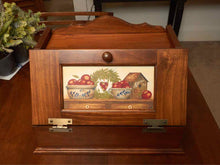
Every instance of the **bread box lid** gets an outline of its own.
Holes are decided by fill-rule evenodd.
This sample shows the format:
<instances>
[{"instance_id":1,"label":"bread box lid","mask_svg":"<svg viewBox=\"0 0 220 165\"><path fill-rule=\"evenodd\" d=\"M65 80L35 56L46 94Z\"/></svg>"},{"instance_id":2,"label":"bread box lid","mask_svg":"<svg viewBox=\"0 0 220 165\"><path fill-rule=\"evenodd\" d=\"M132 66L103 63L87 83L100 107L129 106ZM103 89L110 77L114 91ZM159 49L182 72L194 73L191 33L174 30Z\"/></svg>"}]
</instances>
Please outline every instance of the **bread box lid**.
<instances>
[{"instance_id":1,"label":"bread box lid","mask_svg":"<svg viewBox=\"0 0 220 165\"><path fill-rule=\"evenodd\" d=\"M83 25L71 25L67 27L59 28L53 31L50 39L45 49L161 49L181 47L172 28L169 24L165 30L162 26L153 26L146 23L140 24L131 24L120 19L112 16L103 16L94 20Z\"/></svg>"}]
</instances>

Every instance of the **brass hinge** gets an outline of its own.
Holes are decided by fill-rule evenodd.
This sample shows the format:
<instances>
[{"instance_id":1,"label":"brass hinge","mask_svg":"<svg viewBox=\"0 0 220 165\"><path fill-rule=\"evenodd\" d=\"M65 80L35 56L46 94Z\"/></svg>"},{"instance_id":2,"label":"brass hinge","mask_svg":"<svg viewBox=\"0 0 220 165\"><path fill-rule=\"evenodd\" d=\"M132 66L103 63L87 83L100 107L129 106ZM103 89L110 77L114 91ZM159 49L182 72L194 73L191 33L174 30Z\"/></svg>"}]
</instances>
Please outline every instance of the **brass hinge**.
<instances>
[{"instance_id":1,"label":"brass hinge","mask_svg":"<svg viewBox=\"0 0 220 165\"><path fill-rule=\"evenodd\" d=\"M167 119L144 119L143 122L144 125L147 125L147 127L143 129L143 132L166 132L166 129L162 126L167 125L168 121Z\"/></svg>"},{"instance_id":2,"label":"brass hinge","mask_svg":"<svg viewBox=\"0 0 220 165\"><path fill-rule=\"evenodd\" d=\"M48 123L49 125L53 125L50 129L49 127L49 132L72 132L72 128L67 128L69 127L67 126L72 124L72 119L56 118L48 118Z\"/></svg>"}]
</instances>

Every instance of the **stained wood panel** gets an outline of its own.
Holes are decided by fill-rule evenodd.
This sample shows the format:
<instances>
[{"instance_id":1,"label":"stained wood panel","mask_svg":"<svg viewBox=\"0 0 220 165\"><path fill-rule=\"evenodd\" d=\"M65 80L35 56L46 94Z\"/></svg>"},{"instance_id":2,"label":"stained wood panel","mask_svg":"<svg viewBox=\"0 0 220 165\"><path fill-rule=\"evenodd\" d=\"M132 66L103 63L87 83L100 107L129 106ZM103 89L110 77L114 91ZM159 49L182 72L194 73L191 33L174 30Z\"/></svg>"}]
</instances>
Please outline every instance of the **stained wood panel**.
<instances>
[{"instance_id":1,"label":"stained wood panel","mask_svg":"<svg viewBox=\"0 0 220 165\"><path fill-rule=\"evenodd\" d=\"M145 49L166 48L171 48L172 46L169 42L169 41L168 37L166 33L147 33L143 34L98 34L100 35L92 34L85 34L63 35L61 34L57 35L53 34L47 46L47 49Z\"/></svg>"},{"instance_id":2,"label":"stained wood panel","mask_svg":"<svg viewBox=\"0 0 220 165\"><path fill-rule=\"evenodd\" d=\"M87 22L86 24L80 25L72 25L68 27L63 28L59 28L53 31L53 34L48 44L47 49L129 49L144 49L165 48L169 48L173 47L172 42L170 42L170 38L167 33L165 29L161 26L153 26L146 23L140 24L132 24L118 18L106 15L98 18L91 22Z\"/></svg>"},{"instance_id":3,"label":"stained wood panel","mask_svg":"<svg viewBox=\"0 0 220 165\"><path fill-rule=\"evenodd\" d=\"M32 110L32 123L33 125L42 124L47 124L48 118L49 117L53 117L55 116L60 117L60 87L59 66L59 61L57 55L51 52L49 52L45 54L44 51L38 51L30 50L30 64L31 76Z\"/></svg>"},{"instance_id":4,"label":"stained wood panel","mask_svg":"<svg viewBox=\"0 0 220 165\"><path fill-rule=\"evenodd\" d=\"M102 60L102 55L106 50L40 50L30 51L31 69L32 94L33 110L33 124L47 124L47 119L50 117L54 118L61 117L73 118L73 125L143 125L143 119L149 119L153 118L162 119L168 119L168 125L185 125L186 115L186 88L187 52L181 49L165 50L132 50L122 49L120 50L107 50L113 54L113 59L112 63L107 63ZM143 110L139 104L132 110L121 110L121 107L126 104L117 105L118 109L108 110L109 106L102 109L102 105L99 109L84 109L80 108L73 110L67 108L63 108L62 87L61 89L62 76L61 67L64 65L70 65L85 66L89 65L108 66L125 66L129 65L142 66L147 66L152 65L156 67L156 90L156 95L155 102L156 108L152 110Z\"/></svg>"},{"instance_id":5,"label":"stained wood panel","mask_svg":"<svg viewBox=\"0 0 220 165\"><path fill-rule=\"evenodd\" d=\"M186 108L187 92L186 94L187 86L187 60L188 62L187 50L181 49L170 49L168 50L158 50L157 63L157 86L156 84L157 90L157 118L165 119L169 119L168 122L171 125L185 125L186 123Z\"/></svg>"},{"instance_id":6,"label":"stained wood panel","mask_svg":"<svg viewBox=\"0 0 220 165\"><path fill-rule=\"evenodd\" d=\"M144 127L123 127L107 126L109 127L101 126L74 126L76 127L71 127L74 131L70 133L52 133L48 132L48 127L34 127L34 131L36 136L37 143L37 147L34 152L38 154L51 153L75 154L79 153L88 154L101 154L105 153L112 154L156 154L160 153L179 154L183 154L183 135L185 131L185 128L180 128L176 127L172 128L166 128L166 132L160 133L151 133L145 132L146 128ZM88 136L90 140L88 142Z\"/></svg>"}]
</instances>

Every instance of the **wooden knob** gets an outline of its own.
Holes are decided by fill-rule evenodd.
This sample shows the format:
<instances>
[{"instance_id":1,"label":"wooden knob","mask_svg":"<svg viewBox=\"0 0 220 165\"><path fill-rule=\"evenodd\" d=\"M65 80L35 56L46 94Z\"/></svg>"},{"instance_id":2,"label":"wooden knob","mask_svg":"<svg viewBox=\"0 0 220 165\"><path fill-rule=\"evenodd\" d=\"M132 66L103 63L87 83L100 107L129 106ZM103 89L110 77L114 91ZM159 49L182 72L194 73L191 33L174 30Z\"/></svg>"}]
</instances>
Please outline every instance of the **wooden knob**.
<instances>
[{"instance_id":1,"label":"wooden knob","mask_svg":"<svg viewBox=\"0 0 220 165\"><path fill-rule=\"evenodd\" d=\"M108 62L112 62L113 58L112 54L109 52L104 52L102 56L102 57L104 61L110 63Z\"/></svg>"}]
</instances>

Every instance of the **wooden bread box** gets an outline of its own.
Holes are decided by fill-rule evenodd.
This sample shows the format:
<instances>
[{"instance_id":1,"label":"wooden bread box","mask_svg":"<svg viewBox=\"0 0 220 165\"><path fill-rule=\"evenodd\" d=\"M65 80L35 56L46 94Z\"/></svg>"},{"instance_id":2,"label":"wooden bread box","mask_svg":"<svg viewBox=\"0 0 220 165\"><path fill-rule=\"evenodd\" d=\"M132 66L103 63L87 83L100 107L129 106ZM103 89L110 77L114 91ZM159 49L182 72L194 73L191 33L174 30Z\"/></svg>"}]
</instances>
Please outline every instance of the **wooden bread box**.
<instances>
[{"instance_id":1,"label":"wooden bread box","mask_svg":"<svg viewBox=\"0 0 220 165\"><path fill-rule=\"evenodd\" d=\"M165 30L162 26L152 26L146 23L136 25L128 23L118 18L111 16L103 16L83 25L72 25L67 27L59 28L53 31L47 28L42 35L36 48L30 51L31 90L32 98L32 124L36 126L43 125L53 124L57 125L49 130L54 131L63 129L69 131L67 125L80 126L91 125L95 126L100 125L123 126L147 126L156 128L163 125L174 126L185 126L186 122L187 70L187 61L188 54L187 50L182 48L171 26L167 26Z\"/></svg>"}]
</instances>

